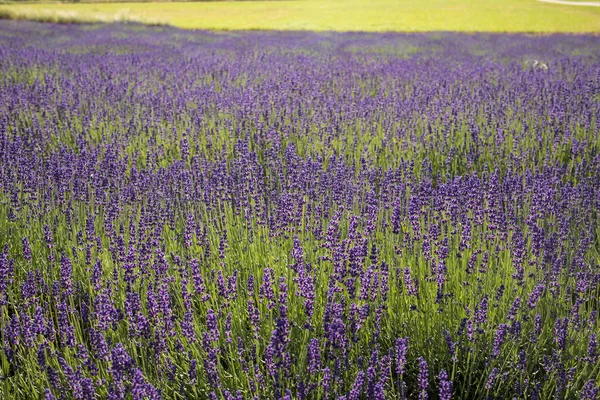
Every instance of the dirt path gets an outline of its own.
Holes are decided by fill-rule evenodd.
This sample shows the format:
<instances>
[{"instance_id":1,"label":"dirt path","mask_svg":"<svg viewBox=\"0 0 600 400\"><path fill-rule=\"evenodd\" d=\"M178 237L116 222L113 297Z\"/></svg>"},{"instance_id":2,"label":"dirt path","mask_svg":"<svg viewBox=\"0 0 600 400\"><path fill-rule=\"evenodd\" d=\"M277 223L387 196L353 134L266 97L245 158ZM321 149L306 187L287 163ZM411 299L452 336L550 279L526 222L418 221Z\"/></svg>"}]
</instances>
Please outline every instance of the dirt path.
<instances>
[{"instance_id":1,"label":"dirt path","mask_svg":"<svg viewBox=\"0 0 600 400\"><path fill-rule=\"evenodd\" d=\"M600 2L588 1L573 1L553 0L538 0L539 2L564 5L579 6L581 6L600 7Z\"/></svg>"}]
</instances>

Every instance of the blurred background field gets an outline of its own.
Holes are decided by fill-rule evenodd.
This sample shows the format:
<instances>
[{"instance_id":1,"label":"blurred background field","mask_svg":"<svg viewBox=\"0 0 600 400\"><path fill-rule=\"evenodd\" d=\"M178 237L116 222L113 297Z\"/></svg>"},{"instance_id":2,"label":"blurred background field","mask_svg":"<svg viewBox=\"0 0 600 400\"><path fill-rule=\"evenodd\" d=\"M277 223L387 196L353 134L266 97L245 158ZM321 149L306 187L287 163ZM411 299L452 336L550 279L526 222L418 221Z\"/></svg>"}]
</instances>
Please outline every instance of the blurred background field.
<instances>
[{"instance_id":1,"label":"blurred background field","mask_svg":"<svg viewBox=\"0 0 600 400\"><path fill-rule=\"evenodd\" d=\"M600 32L600 7L578 7L570 5L549 4L535 0L504 0L500 1L478 0L368 0L307 0L303 1L149 2L125 3L108 2L96 3L26 3L0 4L0 18L29 19L55 22L130 21L172 25L180 28L231 30L296 30L333 31L453 31L476 32Z\"/></svg>"}]
</instances>

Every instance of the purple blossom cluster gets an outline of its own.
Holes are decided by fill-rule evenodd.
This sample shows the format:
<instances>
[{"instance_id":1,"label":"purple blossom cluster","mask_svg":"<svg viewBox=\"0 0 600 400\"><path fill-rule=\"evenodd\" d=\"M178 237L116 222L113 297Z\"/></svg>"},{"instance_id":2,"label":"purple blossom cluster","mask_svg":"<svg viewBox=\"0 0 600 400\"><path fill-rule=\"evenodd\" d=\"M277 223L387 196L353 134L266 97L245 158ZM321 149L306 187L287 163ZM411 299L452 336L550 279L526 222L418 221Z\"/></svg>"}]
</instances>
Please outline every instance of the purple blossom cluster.
<instances>
[{"instance_id":1,"label":"purple blossom cluster","mask_svg":"<svg viewBox=\"0 0 600 400\"><path fill-rule=\"evenodd\" d=\"M390 34L271 32L210 33L132 25L61 25L0 21L0 364L0 398L107 399L472 399L597 399L599 394L600 192L600 43L597 37L581 35Z\"/></svg>"}]
</instances>

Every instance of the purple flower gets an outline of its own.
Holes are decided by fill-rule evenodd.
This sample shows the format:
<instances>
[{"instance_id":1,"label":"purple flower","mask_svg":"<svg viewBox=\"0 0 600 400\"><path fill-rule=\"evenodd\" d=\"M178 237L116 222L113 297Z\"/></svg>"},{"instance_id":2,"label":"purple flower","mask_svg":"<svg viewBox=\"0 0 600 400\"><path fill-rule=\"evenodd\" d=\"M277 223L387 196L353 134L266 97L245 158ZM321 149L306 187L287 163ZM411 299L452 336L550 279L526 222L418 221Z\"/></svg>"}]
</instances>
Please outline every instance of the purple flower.
<instances>
[{"instance_id":1,"label":"purple flower","mask_svg":"<svg viewBox=\"0 0 600 400\"><path fill-rule=\"evenodd\" d=\"M450 332L446 330L445 333L445 338L448 348L449 354L453 362L456 362L457 358L456 345L452 339Z\"/></svg>"},{"instance_id":2,"label":"purple flower","mask_svg":"<svg viewBox=\"0 0 600 400\"><path fill-rule=\"evenodd\" d=\"M57 304L59 331L62 340L66 345L70 347L74 347L76 343L75 335L75 331L73 326L69 320L69 316L70 312L67 305L61 301Z\"/></svg>"},{"instance_id":3,"label":"purple flower","mask_svg":"<svg viewBox=\"0 0 600 400\"><path fill-rule=\"evenodd\" d=\"M61 286L64 294L68 296L73 294L73 274L71 262L69 258L67 257L65 252L62 252L60 260L60 272Z\"/></svg>"},{"instance_id":4,"label":"purple flower","mask_svg":"<svg viewBox=\"0 0 600 400\"><path fill-rule=\"evenodd\" d=\"M185 246L189 248L190 247L192 246L192 242L194 230L194 218L193 214L189 214L185 228L184 235L184 240Z\"/></svg>"},{"instance_id":5,"label":"purple flower","mask_svg":"<svg viewBox=\"0 0 600 400\"><path fill-rule=\"evenodd\" d=\"M22 240L23 252L23 256L27 261L31 261L32 257L32 253L29 241L27 237L24 237Z\"/></svg>"},{"instance_id":6,"label":"purple flower","mask_svg":"<svg viewBox=\"0 0 600 400\"><path fill-rule=\"evenodd\" d=\"M92 274L92 278L91 280L94 287L94 290L99 291L100 291L101 287L102 269L102 265L100 260L98 260L94 265Z\"/></svg>"},{"instance_id":7,"label":"purple flower","mask_svg":"<svg viewBox=\"0 0 600 400\"><path fill-rule=\"evenodd\" d=\"M386 400L386 398L384 389L384 385L382 382L378 382L375 386L373 396L373 400Z\"/></svg>"},{"instance_id":8,"label":"purple flower","mask_svg":"<svg viewBox=\"0 0 600 400\"><path fill-rule=\"evenodd\" d=\"M486 390L491 390L494 386L496 381L497 375L498 377L499 372L498 368L493 368L489 376L485 386Z\"/></svg>"},{"instance_id":9,"label":"purple flower","mask_svg":"<svg viewBox=\"0 0 600 400\"><path fill-rule=\"evenodd\" d=\"M249 274L247 281L247 291L249 295L252 295L254 293L255 287L255 281L254 276L253 274Z\"/></svg>"},{"instance_id":10,"label":"purple flower","mask_svg":"<svg viewBox=\"0 0 600 400\"><path fill-rule=\"evenodd\" d=\"M190 267L192 272L192 278L194 283L194 287L197 295L200 296L202 301L206 301L210 299L210 296L207 291L204 280L201 274L200 269L199 262L197 259L193 259L190 263Z\"/></svg>"},{"instance_id":11,"label":"purple flower","mask_svg":"<svg viewBox=\"0 0 600 400\"><path fill-rule=\"evenodd\" d=\"M95 356L99 359L107 360L109 355L109 349L104 336L101 332L94 329L90 327L90 338L92 349L95 354Z\"/></svg>"},{"instance_id":12,"label":"purple flower","mask_svg":"<svg viewBox=\"0 0 600 400\"><path fill-rule=\"evenodd\" d=\"M21 286L21 294L24 300L30 299L36 295L38 290L37 291L36 277L34 273L31 271L27 274L27 278Z\"/></svg>"},{"instance_id":13,"label":"purple flower","mask_svg":"<svg viewBox=\"0 0 600 400\"><path fill-rule=\"evenodd\" d=\"M260 300L266 299L268 308L270 309L274 308L275 304L275 296L273 288L273 284L274 274L273 270L265 267L263 275L263 282L260 288L259 294Z\"/></svg>"},{"instance_id":14,"label":"purple flower","mask_svg":"<svg viewBox=\"0 0 600 400\"><path fill-rule=\"evenodd\" d=\"M219 270L217 273L217 283L218 291L220 296L225 298L226 300L228 297L228 291L227 287L222 271Z\"/></svg>"},{"instance_id":15,"label":"purple flower","mask_svg":"<svg viewBox=\"0 0 600 400\"><path fill-rule=\"evenodd\" d=\"M103 331L105 331L111 327L113 323L117 322L117 317L118 313L113 303L113 296L111 290L105 288L94 300L94 316L98 323L98 327Z\"/></svg>"},{"instance_id":16,"label":"purple flower","mask_svg":"<svg viewBox=\"0 0 600 400\"><path fill-rule=\"evenodd\" d=\"M230 311L227 316L225 322L225 339L226 343L233 343L232 335L231 330L232 318L232 314Z\"/></svg>"},{"instance_id":17,"label":"purple flower","mask_svg":"<svg viewBox=\"0 0 600 400\"><path fill-rule=\"evenodd\" d=\"M307 360L308 366L308 370L309 374L314 375L320 370L321 364L321 360L319 346L319 339L313 338L310 342L308 349Z\"/></svg>"},{"instance_id":18,"label":"purple flower","mask_svg":"<svg viewBox=\"0 0 600 400\"><path fill-rule=\"evenodd\" d=\"M587 361L590 363L595 365L597 362L599 357L597 337L595 333L591 333L588 344L588 348Z\"/></svg>"},{"instance_id":19,"label":"purple flower","mask_svg":"<svg viewBox=\"0 0 600 400\"><path fill-rule=\"evenodd\" d=\"M190 365L188 373L189 378L191 383L194 384L196 383L197 379L197 361L196 359L192 359L190 362Z\"/></svg>"},{"instance_id":20,"label":"purple flower","mask_svg":"<svg viewBox=\"0 0 600 400\"><path fill-rule=\"evenodd\" d=\"M158 400L162 398L159 391L144 378L142 372L138 367L133 370L131 381L131 395L133 400L143 400L147 399L152 400Z\"/></svg>"},{"instance_id":21,"label":"purple flower","mask_svg":"<svg viewBox=\"0 0 600 400\"><path fill-rule=\"evenodd\" d=\"M413 282L410 269L408 267L404 269L404 281L407 292L408 295L417 297L418 293L417 286L415 282Z\"/></svg>"},{"instance_id":22,"label":"purple flower","mask_svg":"<svg viewBox=\"0 0 600 400\"><path fill-rule=\"evenodd\" d=\"M408 338L400 338L396 340L396 373L399 375L403 375L405 370L406 360L406 356L408 348Z\"/></svg>"},{"instance_id":23,"label":"purple flower","mask_svg":"<svg viewBox=\"0 0 600 400\"><path fill-rule=\"evenodd\" d=\"M14 264L12 259L9 260L8 253L8 247L6 246L4 251L0 255L0 306L6 305L7 299L7 290L12 282L14 274Z\"/></svg>"},{"instance_id":24,"label":"purple flower","mask_svg":"<svg viewBox=\"0 0 600 400\"><path fill-rule=\"evenodd\" d=\"M206 317L206 320L208 339L213 342L217 342L219 339L219 330L218 325L217 318L215 314L212 309L208 309Z\"/></svg>"},{"instance_id":25,"label":"purple flower","mask_svg":"<svg viewBox=\"0 0 600 400\"><path fill-rule=\"evenodd\" d=\"M182 334L192 343L196 343L197 339L194 326L193 315L193 311L187 311L184 315L183 319L181 323L181 328Z\"/></svg>"},{"instance_id":26,"label":"purple flower","mask_svg":"<svg viewBox=\"0 0 600 400\"><path fill-rule=\"evenodd\" d=\"M79 383L80 383L82 396L80 397L83 399L87 400L91 400L95 399L95 388L93 380L90 378L82 378Z\"/></svg>"},{"instance_id":27,"label":"purple flower","mask_svg":"<svg viewBox=\"0 0 600 400\"><path fill-rule=\"evenodd\" d=\"M540 314L536 314L536 315L534 318L535 327L535 331L536 335L539 335L541 333L542 329L542 319Z\"/></svg>"},{"instance_id":28,"label":"purple flower","mask_svg":"<svg viewBox=\"0 0 600 400\"><path fill-rule=\"evenodd\" d=\"M45 369L46 365L46 347L43 343L38 347L37 356L38 361L38 365L41 369Z\"/></svg>"},{"instance_id":29,"label":"purple flower","mask_svg":"<svg viewBox=\"0 0 600 400\"><path fill-rule=\"evenodd\" d=\"M530 295L527 305L531 309L535 308L536 305L543 293L546 287L544 284L540 284L535 287Z\"/></svg>"},{"instance_id":30,"label":"purple flower","mask_svg":"<svg viewBox=\"0 0 600 400\"><path fill-rule=\"evenodd\" d=\"M525 372L527 367L527 357L526 353L524 349L521 349L519 353L518 368L521 372Z\"/></svg>"},{"instance_id":31,"label":"purple flower","mask_svg":"<svg viewBox=\"0 0 600 400\"><path fill-rule=\"evenodd\" d=\"M419 397L420 400L426 400L428 397L428 388L429 384L428 379L429 376L427 363L423 357L418 357L419 365L418 381Z\"/></svg>"},{"instance_id":32,"label":"purple flower","mask_svg":"<svg viewBox=\"0 0 600 400\"><path fill-rule=\"evenodd\" d=\"M114 377L118 382L124 378L124 375L130 372L134 365L133 361L121 343L118 343L111 352L111 358L112 364L111 371Z\"/></svg>"},{"instance_id":33,"label":"purple flower","mask_svg":"<svg viewBox=\"0 0 600 400\"><path fill-rule=\"evenodd\" d=\"M310 324L310 320L313 314L315 299L316 298L314 278L306 268L310 266L306 266L303 264L298 264L297 270L299 275L295 279L298 286L296 293L299 296L305 299L304 303L306 316L309 322L307 323L308 327Z\"/></svg>"},{"instance_id":34,"label":"purple flower","mask_svg":"<svg viewBox=\"0 0 600 400\"><path fill-rule=\"evenodd\" d=\"M258 307L254 307L254 303L252 300L248 300L247 309L248 313L248 317L250 321L251 326L255 336L257 338L259 337L260 327L260 313Z\"/></svg>"},{"instance_id":35,"label":"purple flower","mask_svg":"<svg viewBox=\"0 0 600 400\"><path fill-rule=\"evenodd\" d=\"M582 390L581 389L580 397L578 397L582 400L596 400L598 397L600 389L598 387L593 379L589 379L585 384Z\"/></svg>"},{"instance_id":36,"label":"purple flower","mask_svg":"<svg viewBox=\"0 0 600 400\"><path fill-rule=\"evenodd\" d=\"M518 311L521 304L521 300L520 297L516 297L512 304L508 314L507 319L510 321L514 321L516 317Z\"/></svg>"},{"instance_id":37,"label":"purple flower","mask_svg":"<svg viewBox=\"0 0 600 400\"><path fill-rule=\"evenodd\" d=\"M363 387L365 378L365 374L363 371L359 371L357 376L352 386L352 388L347 398L349 400L358 400L363 390Z\"/></svg>"},{"instance_id":38,"label":"purple flower","mask_svg":"<svg viewBox=\"0 0 600 400\"><path fill-rule=\"evenodd\" d=\"M475 307L474 316L475 324L479 326L484 324L487 322L488 312L488 298L486 294L480 303L480 304Z\"/></svg>"},{"instance_id":39,"label":"purple flower","mask_svg":"<svg viewBox=\"0 0 600 400\"><path fill-rule=\"evenodd\" d=\"M395 235L400 233L402 228L401 224L402 210L402 204L401 200L398 196L394 202L393 206L392 221L392 231Z\"/></svg>"},{"instance_id":40,"label":"purple flower","mask_svg":"<svg viewBox=\"0 0 600 400\"><path fill-rule=\"evenodd\" d=\"M49 388L46 388L44 394L44 399L47 400L54 400L56 399L52 392Z\"/></svg>"},{"instance_id":41,"label":"purple flower","mask_svg":"<svg viewBox=\"0 0 600 400\"><path fill-rule=\"evenodd\" d=\"M220 380L218 370L218 349L214 347L210 346L210 342L207 342L209 334L205 332L205 341L204 345L207 349L208 354L204 360L204 364L205 372L211 387L216 388L220 387Z\"/></svg>"},{"instance_id":42,"label":"purple flower","mask_svg":"<svg viewBox=\"0 0 600 400\"><path fill-rule=\"evenodd\" d=\"M498 357L500 353L501 347L505 341L508 330L508 325L506 324L500 324L497 329L494 338L493 348L491 353L491 357L493 358L497 358Z\"/></svg>"},{"instance_id":43,"label":"purple flower","mask_svg":"<svg viewBox=\"0 0 600 400\"><path fill-rule=\"evenodd\" d=\"M439 383L439 392L440 400L450 400L452 395L452 382L448 379L448 375L445 370L441 370L439 376L438 375Z\"/></svg>"},{"instance_id":44,"label":"purple flower","mask_svg":"<svg viewBox=\"0 0 600 400\"><path fill-rule=\"evenodd\" d=\"M49 248L53 247L53 239L51 231L49 226L48 225L44 225L44 235L45 241Z\"/></svg>"},{"instance_id":45,"label":"purple flower","mask_svg":"<svg viewBox=\"0 0 600 400\"><path fill-rule=\"evenodd\" d=\"M556 344L559 349L564 351L566 347L567 336L568 318L559 319L558 318L556 322L554 328L554 336Z\"/></svg>"},{"instance_id":46,"label":"purple flower","mask_svg":"<svg viewBox=\"0 0 600 400\"><path fill-rule=\"evenodd\" d=\"M331 391L332 378L331 373L329 367L325 367L323 371L323 378L321 382L323 390L324 396L325 399L329 398Z\"/></svg>"}]
</instances>

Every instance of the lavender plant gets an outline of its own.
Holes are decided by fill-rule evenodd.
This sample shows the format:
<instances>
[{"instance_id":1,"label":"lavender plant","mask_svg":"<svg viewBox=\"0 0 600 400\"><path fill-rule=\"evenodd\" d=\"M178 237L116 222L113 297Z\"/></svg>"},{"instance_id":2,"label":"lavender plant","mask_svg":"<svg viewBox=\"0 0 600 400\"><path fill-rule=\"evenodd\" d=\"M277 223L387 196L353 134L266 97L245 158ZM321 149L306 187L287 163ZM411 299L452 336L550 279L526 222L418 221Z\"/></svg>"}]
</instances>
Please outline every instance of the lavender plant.
<instances>
[{"instance_id":1,"label":"lavender plant","mask_svg":"<svg viewBox=\"0 0 600 400\"><path fill-rule=\"evenodd\" d=\"M295 33L214 33L129 25L58 25L0 21L0 398L91 399L403 399L407 398L540 399L597 399L600 381L598 354L600 274L600 133L600 43L596 36L550 35Z\"/></svg>"}]
</instances>

